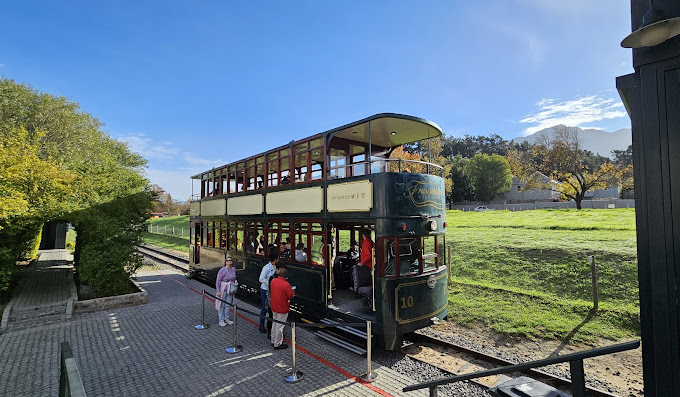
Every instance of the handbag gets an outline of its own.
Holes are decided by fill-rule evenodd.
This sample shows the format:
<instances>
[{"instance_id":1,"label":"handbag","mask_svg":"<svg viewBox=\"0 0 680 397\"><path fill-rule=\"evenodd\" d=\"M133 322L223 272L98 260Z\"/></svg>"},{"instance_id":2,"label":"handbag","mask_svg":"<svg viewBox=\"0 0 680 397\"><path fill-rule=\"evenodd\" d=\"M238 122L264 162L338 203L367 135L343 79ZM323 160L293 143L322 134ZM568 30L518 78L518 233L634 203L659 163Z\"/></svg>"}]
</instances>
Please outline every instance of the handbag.
<instances>
[{"instance_id":1,"label":"handbag","mask_svg":"<svg viewBox=\"0 0 680 397\"><path fill-rule=\"evenodd\" d=\"M229 287L228 294L232 295L237 293L238 289L239 286L237 281L235 281L229 283Z\"/></svg>"}]
</instances>

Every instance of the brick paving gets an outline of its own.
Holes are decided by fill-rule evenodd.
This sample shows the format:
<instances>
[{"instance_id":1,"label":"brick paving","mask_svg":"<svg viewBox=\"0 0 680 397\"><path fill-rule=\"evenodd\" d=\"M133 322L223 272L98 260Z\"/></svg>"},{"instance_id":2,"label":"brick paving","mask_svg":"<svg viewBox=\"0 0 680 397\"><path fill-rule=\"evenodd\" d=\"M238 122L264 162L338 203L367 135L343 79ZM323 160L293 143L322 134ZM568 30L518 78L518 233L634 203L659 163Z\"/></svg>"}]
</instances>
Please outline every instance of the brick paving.
<instances>
[{"instance_id":1,"label":"brick paving","mask_svg":"<svg viewBox=\"0 0 680 397\"><path fill-rule=\"evenodd\" d=\"M238 321L238 343L244 347L240 353L229 355L224 349L231 346L233 326L217 327L217 313L212 302L206 301L206 321L212 325L208 330L198 331L193 327L200 322L201 297L197 292L204 288L209 292L215 292L194 280L188 280L171 270L139 273L137 279L148 292L148 304L94 313L76 314L68 321L6 332L0 335L0 395L33 396L58 395L60 342L69 340L88 396L130 396L145 395L168 396L261 396L265 395L292 396L315 396L320 395L353 396L402 395L401 388L415 381L372 362L373 371L379 376L371 385L359 384L353 377L366 372L366 359L329 344L305 330L298 329L296 333L299 350L296 355L298 369L304 373L303 380L295 384L285 384L286 369L292 366L292 349L274 351L265 335L257 332L256 317L247 314ZM258 313L257 308L236 300L240 307ZM407 393L411 396L425 396L427 391ZM290 339L290 329L286 328L285 337Z\"/></svg>"}]
</instances>

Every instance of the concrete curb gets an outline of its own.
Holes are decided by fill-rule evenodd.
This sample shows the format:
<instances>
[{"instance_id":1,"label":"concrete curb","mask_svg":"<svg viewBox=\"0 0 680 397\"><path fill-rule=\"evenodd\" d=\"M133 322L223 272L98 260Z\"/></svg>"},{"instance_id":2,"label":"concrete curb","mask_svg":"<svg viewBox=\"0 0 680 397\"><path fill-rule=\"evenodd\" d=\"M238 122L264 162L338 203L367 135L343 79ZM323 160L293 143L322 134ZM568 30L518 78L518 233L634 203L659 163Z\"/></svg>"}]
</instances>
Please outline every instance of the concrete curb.
<instances>
[{"instance_id":1,"label":"concrete curb","mask_svg":"<svg viewBox=\"0 0 680 397\"><path fill-rule=\"evenodd\" d=\"M124 307L128 307L146 304L148 300L148 293L136 281L132 281L136 287L140 290L140 292L116 296L99 298L81 301L74 301L72 309L73 314L101 311Z\"/></svg>"},{"instance_id":2,"label":"concrete curb","mask_svg":"<svg viewBox=\"0 0 680 397\"><path fill-rule=\"evenodd\" d=\"M2 317L0 324L0 334L5 332L7 328L9 323L9 319L14 301L10 301L10 302L5 308L3 312Z\"/></svg>"}]
</instances>

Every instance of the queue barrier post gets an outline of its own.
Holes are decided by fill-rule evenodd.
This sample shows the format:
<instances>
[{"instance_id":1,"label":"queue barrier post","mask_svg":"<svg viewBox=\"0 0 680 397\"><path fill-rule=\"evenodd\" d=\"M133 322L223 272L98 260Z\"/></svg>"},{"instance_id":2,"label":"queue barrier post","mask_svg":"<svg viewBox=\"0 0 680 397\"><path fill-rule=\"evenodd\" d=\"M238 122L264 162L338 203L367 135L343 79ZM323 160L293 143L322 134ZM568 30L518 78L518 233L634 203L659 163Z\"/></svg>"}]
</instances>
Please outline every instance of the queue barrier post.
<instances>
[{"instance_id":1,"label":"queue barrier post","mask_svg":"<svg viewBox=\"0 0 680 397\"><path fill-rule=\"evenodd\" d=\"M237 320L238 322L237 306L235 303L233 306L234 313L233 328L233 334L232 347L227 348L225 349L226 353L231 354L237 353L241 351L242 350L242 346L237 344L236 337L237 339Z\"/></svg>"},{"instance_id":2,"label":"queue barrier post","mask_svg":"<svg viewBox=\"0 0 680 397\"><path fill-rule=\"evenodd\" d=\"M209 328L209 324L206 324L204 320L205 312L205 289L203 289L202 292L202 307L201 320L201 324L195 326L196 331L197 330L201 330Z\"/></svg>"},{"instance_id":3,"label":"queue barrier post","mask_svg":"<svg viewBox=\"0 0 680 397\"><path fill-rule=\"evenodd\" d=\"M292 359L293 365L289 375L284 378L285 383L297 383L303 379L303 372L297 371L296 364L296 347L295 326L295 322L291 322L291 336L292 344L291 342L292 352Z\"/></svg>"},{"instance_id":4,"label":"queue barrier post","mask_svg":"<svg viewBox=\"0 0 680 397\"><path fill-rule=\"evenodd\" d=\"M371 368L372 354L372 339L371 322L370 320L366 322L367 344L367 373L361 376L362 380L368 383L370 383L377 378L377 374L373 373Z\"/></svg>"}]
</instances>

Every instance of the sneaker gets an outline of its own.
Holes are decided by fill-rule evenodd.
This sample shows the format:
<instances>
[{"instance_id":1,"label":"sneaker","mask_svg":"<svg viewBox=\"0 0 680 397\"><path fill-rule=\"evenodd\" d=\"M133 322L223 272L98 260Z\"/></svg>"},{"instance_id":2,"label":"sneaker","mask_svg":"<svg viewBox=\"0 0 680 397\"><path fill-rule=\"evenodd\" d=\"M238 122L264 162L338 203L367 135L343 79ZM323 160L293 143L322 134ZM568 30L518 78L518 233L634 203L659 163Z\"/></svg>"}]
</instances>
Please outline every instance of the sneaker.
<instances>
[{"instance_id":1,"label":"sneaker","mask_svg":"<svg viewBox=\"0 0 680 397\"><path fill-rule=\"evenodd\" d=\"M228 324L224 321L221 321L220 320L219 325L223 327L227 325Z\"/></svg>"},{"instance_id":2,"label":"sneaker","mask_svg":"<svg viewBox=\"0 0 680 397\"><path fill-rule=\"evenodd\" d=\"M259 332L263 333L267 333L267 330L262 326L259 327Z\"/></svg>"},{"instance_id":3,"label":"sneaker","mask_svg":"<svg viewBox=\"0 0 680 397\"><path fill-rule=\"evenodd\" d=\"M229 320L225 320L226 325L233 325L233 321Z\"/></svg>"},{"instance_id":4,"label":"sneaker","mask_svg":"<svg viewBox=\"0 0 680 397\"><path fill-rule=\"evenodd\" d=\"M285 343L280 344L282 345L276 346L274 348L275 350L279 350L288 348L288 345Z\"/></svg>"}]
</instances>

